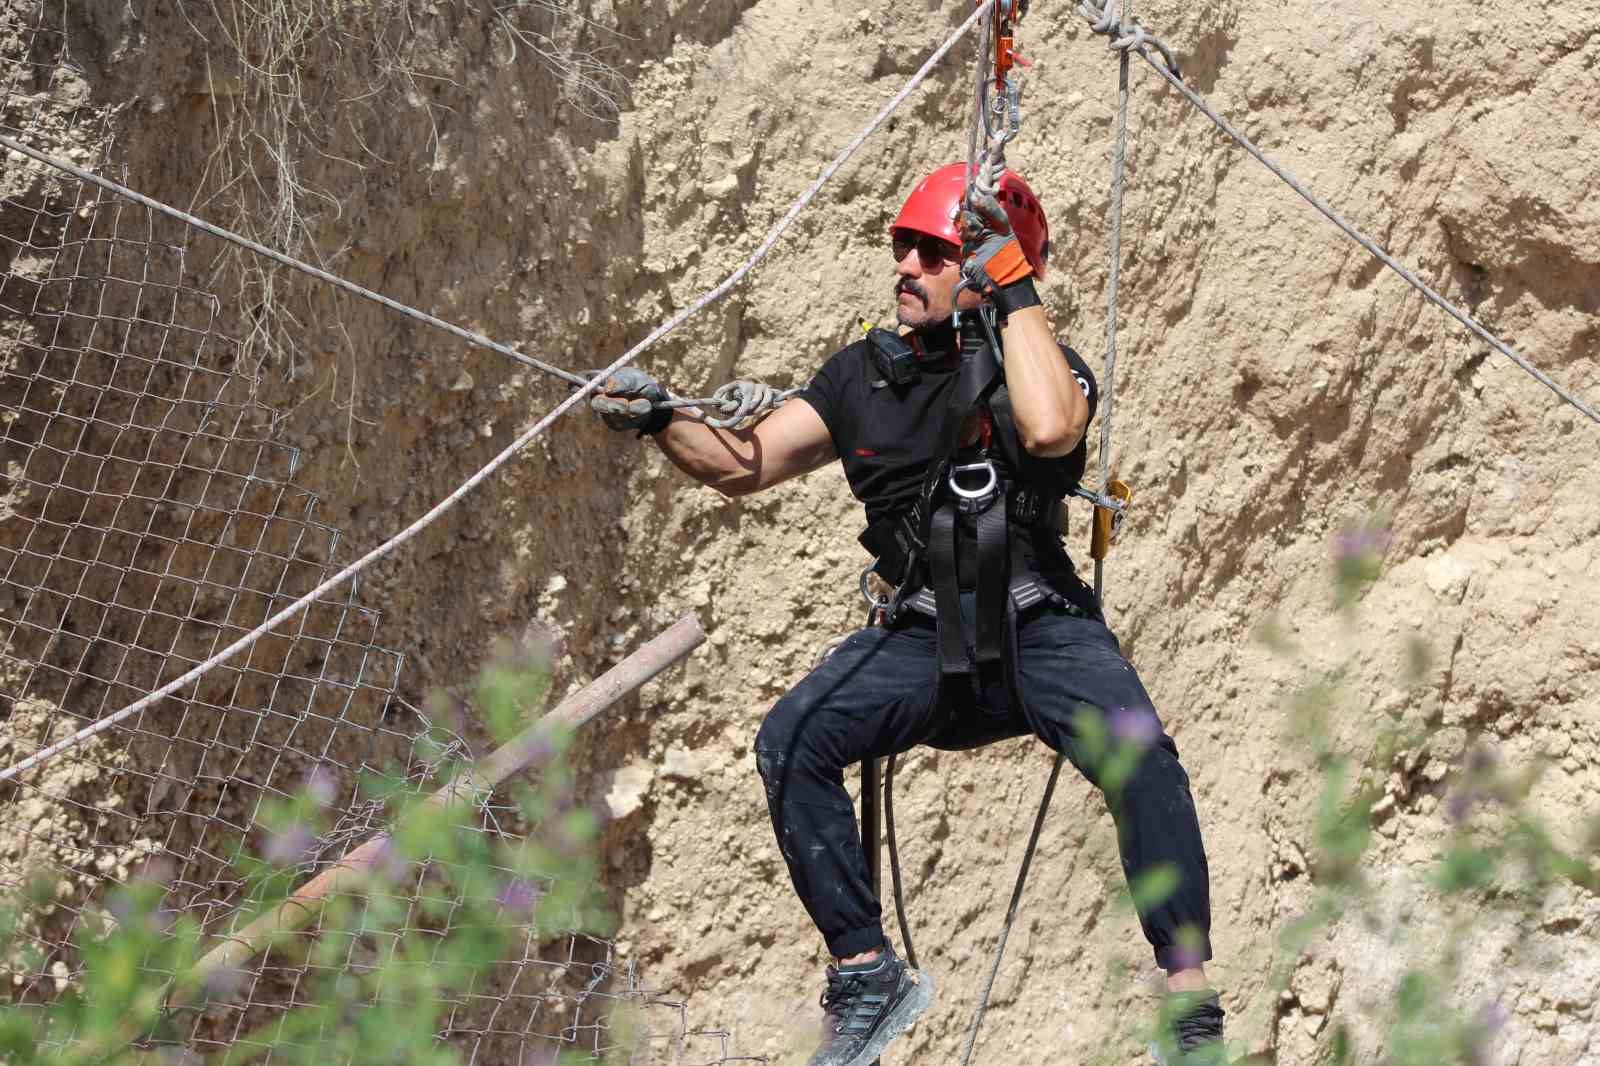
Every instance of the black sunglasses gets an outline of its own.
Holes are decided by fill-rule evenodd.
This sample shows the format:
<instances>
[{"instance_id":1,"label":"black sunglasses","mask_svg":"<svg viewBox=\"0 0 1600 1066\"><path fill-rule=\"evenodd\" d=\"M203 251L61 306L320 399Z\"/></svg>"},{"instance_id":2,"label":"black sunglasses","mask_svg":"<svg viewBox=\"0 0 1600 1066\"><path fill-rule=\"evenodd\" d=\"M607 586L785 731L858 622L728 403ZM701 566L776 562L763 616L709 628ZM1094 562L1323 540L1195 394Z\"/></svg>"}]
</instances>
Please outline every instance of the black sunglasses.
<instances>
[{"instance_id":1,"label":"black sunglasses","mask_svg":"<svg viewBox=\"0 0 1600 1066\"><path fill-rule=\"evenodd\" d=\"M905 231L898 231L892 234L892 251L894 262L898 263L915 248L923 270L935 270L944 263L959 261L960 249L953 243L931 235L921 235Z\"/></svg>"}]
</instances>

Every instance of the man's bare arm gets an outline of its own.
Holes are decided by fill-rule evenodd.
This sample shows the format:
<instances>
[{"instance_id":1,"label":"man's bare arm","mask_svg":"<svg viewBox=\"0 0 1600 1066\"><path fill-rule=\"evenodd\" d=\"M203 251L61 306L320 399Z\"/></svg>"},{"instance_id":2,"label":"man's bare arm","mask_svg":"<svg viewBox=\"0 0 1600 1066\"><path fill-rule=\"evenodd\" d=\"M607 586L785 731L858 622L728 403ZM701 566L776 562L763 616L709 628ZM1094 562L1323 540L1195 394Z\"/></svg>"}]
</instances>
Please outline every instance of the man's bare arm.
<instances>
[{"instance_id":1,"label":"man's bare arm","mask_svg":"<svg viewBox=\"0 0 1600 1066\"><path fill-rule=\"evenodd\" d=\"M837 458L831 437L817 410L804 400L794 397L749 428L734 430L713 428L682 414L675 414L670 424L653 438L670 461L688 476L730 497L747 495L816 469Z\"/></svg>"},{"instance_id":2,"label":"man's bare arm","mask_svg":"<svg viewBox=\"0 0 1600 1066\"><path fill-rule=\"evenodd\" d=\"M1043 308L1035 305L1012 312L1001 329L1006 379L1018 431L1026 452L1037 457L1050 458L1068 455L1083 438L1089 413L1084 393L1051 330Z\"/></svg>"}]
</instances>

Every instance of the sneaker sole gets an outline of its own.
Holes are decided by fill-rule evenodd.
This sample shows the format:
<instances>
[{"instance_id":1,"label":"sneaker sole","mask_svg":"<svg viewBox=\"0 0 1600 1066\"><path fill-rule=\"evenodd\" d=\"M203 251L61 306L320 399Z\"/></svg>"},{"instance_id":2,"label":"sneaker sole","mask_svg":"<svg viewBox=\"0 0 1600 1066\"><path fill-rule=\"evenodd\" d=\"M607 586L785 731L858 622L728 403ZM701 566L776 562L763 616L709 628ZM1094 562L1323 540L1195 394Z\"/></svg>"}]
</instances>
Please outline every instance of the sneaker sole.
<instances>
[{"instance_id":1,"label":"sneaker sole","mask_svg":"<svg viewBox=\"0 0 1600 1066\"><path fill-rule=\"evenodd\" d=\"M907 1030L932 1003L935 992L934 979L925 971L915 971L919 978L908 994L886 1018L880 1030L846 1066L866 1066L876 1060L889 1042Z\"/></svg>"}]
</instances>

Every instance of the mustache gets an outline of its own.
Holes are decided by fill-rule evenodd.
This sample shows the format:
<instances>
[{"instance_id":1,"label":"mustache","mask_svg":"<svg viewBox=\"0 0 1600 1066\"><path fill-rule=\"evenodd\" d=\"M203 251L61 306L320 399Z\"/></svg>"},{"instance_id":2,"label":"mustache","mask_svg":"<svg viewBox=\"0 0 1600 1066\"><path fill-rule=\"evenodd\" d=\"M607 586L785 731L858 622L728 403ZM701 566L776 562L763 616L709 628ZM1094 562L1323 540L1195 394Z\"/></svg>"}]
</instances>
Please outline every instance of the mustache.
<instances>
[{"instance_id":1,"label":"mustache","mask_svg":"<svg viewBox=\"0 0 1600 1066\"><path fill-rule=\"evenodd\" d=\"M924 287L914 279L908 278L902 278L897 283L895 289L897 296L902 293L910 293L916 296L926 306L929 301L928 295Z\"/></svg>"}]
</instances>

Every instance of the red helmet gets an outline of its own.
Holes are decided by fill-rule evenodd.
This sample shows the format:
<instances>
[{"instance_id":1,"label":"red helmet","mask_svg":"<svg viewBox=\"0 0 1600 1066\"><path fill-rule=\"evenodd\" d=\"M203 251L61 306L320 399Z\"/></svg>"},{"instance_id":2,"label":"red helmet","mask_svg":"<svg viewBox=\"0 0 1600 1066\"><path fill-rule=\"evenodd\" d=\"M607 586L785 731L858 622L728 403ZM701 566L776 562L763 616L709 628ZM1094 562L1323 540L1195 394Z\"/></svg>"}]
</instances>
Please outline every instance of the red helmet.
<instances>
[{"instance_id":1,"label":"red helmet","mask_svg":"<svg viewBox=\"0 0 1600 1066\"><path fill-rule=\"evenodd\" d=\"M956 220L965 191L967 168L965 163L955 163L940 168L924 179L910 194L890 228L891 232L902 229L938 237L959 245L962 240ZM1038 278L1043 279L1049 251L1049 233L1047 220L1038 199L1024 179L1009 168L1003 174L997 196L1027 259Z\"/></svg>"}]
</instances>

